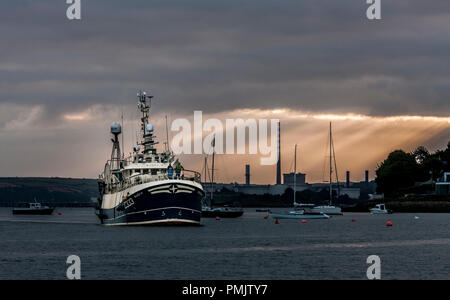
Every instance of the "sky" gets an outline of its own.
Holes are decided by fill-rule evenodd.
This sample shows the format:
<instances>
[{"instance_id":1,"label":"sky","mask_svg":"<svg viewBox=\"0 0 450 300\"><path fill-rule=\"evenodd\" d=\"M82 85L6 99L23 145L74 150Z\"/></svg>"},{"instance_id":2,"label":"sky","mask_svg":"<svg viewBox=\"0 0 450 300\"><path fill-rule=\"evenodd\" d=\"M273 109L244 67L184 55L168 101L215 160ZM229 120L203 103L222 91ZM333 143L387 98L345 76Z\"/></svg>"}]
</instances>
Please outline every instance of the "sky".
<instances>
[{"instance_id":1,"label":"sky","mask_svg":"<svg viewBox=\"0 0 450 300\"><path fill-rule=\"evenodd\" d=\"M83 20L69 21L66 17L66 0L2 0L0 7L0 176L48 176L97 178L111 152L109 125L124 116L125 151L129 153L138 125L135 93L141 88L154 94L151 118L162 146L164 139L164 117L192 119L194 110L202 110L205 118L279 118L282 125L281 147L282 172L292 171L294 144L298 144L298 170L307 174L307 182L326 181L327 139L329 122L333 121L333 131L339 177L344 178L346 169L350 171L352 181L364 180L364 170L368 169L372 180L377 166L394 149L411 151L422 144L432 151L446 147L450 136L450 2L446 0L410 0L382 1L382 20L369 21L366 17L366 0L129 0L81 0ZM219 155L216 162L218 182L244 182L244 164L251 164L252 183L275 183L275 166L261 166L257 155ZM181 161L188 168L202 171L203 158L199 155L184 156Z\"/></svg>"}]
</instances>

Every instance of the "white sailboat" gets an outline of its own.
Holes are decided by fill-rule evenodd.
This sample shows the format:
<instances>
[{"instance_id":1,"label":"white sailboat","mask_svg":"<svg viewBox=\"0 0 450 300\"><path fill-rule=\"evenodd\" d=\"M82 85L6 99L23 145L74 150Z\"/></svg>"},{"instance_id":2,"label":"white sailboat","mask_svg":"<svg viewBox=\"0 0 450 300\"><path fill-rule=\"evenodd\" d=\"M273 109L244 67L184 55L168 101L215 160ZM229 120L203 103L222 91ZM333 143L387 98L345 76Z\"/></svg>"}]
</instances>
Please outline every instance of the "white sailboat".
<instances>
[{"instance_id":1,"label":"white sailboat","mask_svg":"<svg viewBox=\"0 0 450 300\"><path fill-rule=\"evenodd\" d=\"M297 154L297 145L295 145L294 156L294 201L293 206L294 204L294 210L290 211L291 214L300 214L302 215L309 212L315 205L313 204L297 203L296 198L296 178Z\"/></svg>"},{"instance_id":2,"label":"white sailboat","mask_svg":"<svg viewBox=\"0 0 450 300\"><path fill-rule=\"evenodd\" d=\"M323 213L329 215L341 215L342 211L340 207L332 205L333 199L333 178L332 180L333 173L333 169L332 165L334 160L336 179L337 185L339 190L339 182L337 174L337 167L333 141L332 134L332 124L330 121L330 131L329 135L330 143L330 152L329 163L330 167L329 172L329 181L330 185L329 187L330 193L330 197L328 205L316 206L309 210L310 213Z\"/></svg>"},{"instance_id":3,"label":"white sailboat","mask_svg":"<svg viewBox=\"0 0 450 300\"><path fill-rule=\"evenodd\" d=\"M312 214L308 213L305 205L300 204L296 202L296 161L297 145L296 143L294 153L294 193L293 200L294 210L292 210L287 213L274 213L270 212L270 216L275 219L327 219L330 217L324 213L318 213Z\"/></svg>"}]
</instances>

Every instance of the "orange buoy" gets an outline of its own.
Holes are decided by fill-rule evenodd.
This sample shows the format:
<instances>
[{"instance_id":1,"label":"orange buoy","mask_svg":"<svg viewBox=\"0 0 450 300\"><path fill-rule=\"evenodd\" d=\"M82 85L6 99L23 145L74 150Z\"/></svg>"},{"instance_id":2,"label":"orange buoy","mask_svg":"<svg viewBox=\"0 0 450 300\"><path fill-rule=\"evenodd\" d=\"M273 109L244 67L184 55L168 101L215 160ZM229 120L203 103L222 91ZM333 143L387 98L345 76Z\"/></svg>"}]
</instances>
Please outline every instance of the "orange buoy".
<instances>
[{"instance_id":1,"label":"orange buoy","mask_svg":"<svg viewBox=\"0 0 450 300\"><path fill-rule=\"evenodd\" d=\"M267 219L268 218L267 214L265 217L264 215L264 219Z\"/></svg>"},{"instance_id":2,"label":"orange buoy","mask_svg":"<svg viewBox=\"0 0 450 300\"><path fill-rule=\"evenodd\" d=\"M388 221L386 224L386 226L390 227L394 224L390 221Z\"/></svg>"},{"instance_id":3,"label":"orange buoy","mask_svg":"<svg viewBox=\"0 0 450 300\"><path fill-rule=\"evenodd\" d=\"M220 220L220 217L218 216L217 215L216 220Z\"/></svg>"},{"instance_id":4,"label":"orange buoy","mask_svg":"<svg viewBox=\"0 0 450 300\"><path fill-rule=\"evenodd\" d=\"M275 221L275 224L280 224L280 222L277 218Z\"/></svg>"},{"instance_id":5,"label":"orange buoy","mask_svg":"<svg viewBox=\"0 0 450 300\"><path fill-rule=\"evenodd\" d=\"M303 219L302 220L301 222L303 223L307 223L307 220Z\"/></svg>"}]
</instances>

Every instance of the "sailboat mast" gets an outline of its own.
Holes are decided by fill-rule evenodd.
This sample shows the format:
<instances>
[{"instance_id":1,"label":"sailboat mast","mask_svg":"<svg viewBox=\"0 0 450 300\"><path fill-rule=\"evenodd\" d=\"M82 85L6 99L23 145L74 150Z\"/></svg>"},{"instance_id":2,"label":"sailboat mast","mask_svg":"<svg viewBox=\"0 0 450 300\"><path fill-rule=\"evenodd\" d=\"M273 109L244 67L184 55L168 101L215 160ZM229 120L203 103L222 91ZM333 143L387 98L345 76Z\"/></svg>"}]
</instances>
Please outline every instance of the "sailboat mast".
<instances>
[{"instance_id":1,"label":"sailboat mast","mask_svg":"<svg viewBox=\"0 0 450 300\"><path fill-rule=\"evenodd\" d=\"M122 145L121 145L123 150L124 150L122 153L122 159L124 159L125 147L124 144L124 123L123 112L123 108L122 106L121 119L122 135Z\"/></svg>"},{"instance_id":2,"label":"sailboat mast","mask_svg":"<svg viewBox=\"0 0 450 300\"><path fill-rule=\"evenodd\" d=\"M333 194L332 185L332 124L330 121L330 143L330 153L329 162L330 166L329 173L330 191L330 197L329 204L331 207L332 203L332 198Z\"/></svg>"},{"instance_id":3,"label":"sailboat mast","mask_svg":"<svg viewBox=\"0 0 450 300\"><path fill-rule=\"evenodd\" d=\"M334 165L335 175L337 187L337 198L339 198L340 194L340 190L339 181L337 165L336 158L335 150L334 145L334 141L333 139L332 149L333 153Z\"/></svg>"},{"instance_id":4,"label":"sailboat mast","mask_svg":"<svg viewBox=\"0 0 450 300\"><path fill-rule=\"evenodd\" d=\"M213 202L214 188L214 172L215 154L215 136L214 136L212 144L213 149L212 158L212 167L211 184L211 194L210 201L210 205L211 207Z\"/></svg>"},{"instance_id":5,"label":"sailboat mast","mask_svg":"<svg viewBox=\"0 0 450 300\"><path fill-rule=\"evenodd\" d=\"M206 184L207 180L207 170L208 172L207 167L208 169L207 162L207 158L205 155L204 162L204 181Z\"/></svg>"},{"instance_id":6,"label":"sailboat mast","mask_svg":"<svg viewBox=\"0 0 450 300\"><path fill-rule=\"evenodd\" d=\"M294 207L296 203L296 171L297 155L297 144L295 144L294 157Z\"/></svg>"}]
</instances>

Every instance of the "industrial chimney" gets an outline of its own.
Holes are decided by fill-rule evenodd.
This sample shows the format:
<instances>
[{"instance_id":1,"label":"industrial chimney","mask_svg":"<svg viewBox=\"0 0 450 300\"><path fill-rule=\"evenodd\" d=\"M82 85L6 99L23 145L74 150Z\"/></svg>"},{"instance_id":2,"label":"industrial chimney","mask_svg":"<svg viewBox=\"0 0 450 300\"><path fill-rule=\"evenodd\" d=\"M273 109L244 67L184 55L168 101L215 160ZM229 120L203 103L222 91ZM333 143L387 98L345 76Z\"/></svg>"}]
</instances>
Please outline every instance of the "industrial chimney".
<instances>
[{"instance_id":1,"label":"industrial chimney","mask_svg":"<svg viewBox=\"0 0 450 300\"><path fill-rule=\"evenodd\" d=\"M369 182L369 171L367 170L365 170L365 183L368 184Z\"/></svg>"},{"instance_id":2,"label":"industrial chimney","mask_svg":"<svg viewBox=\"0 0 450 300\"><path fill-rule=\"evenodd\" d=\"M278 122L278 133L277 148L278 154L277 164L276 179L276 183L277 185L281 185L281 154L280 139L281 135L280 134L280 122Z\"/></svg>"},{"instance_id":3,"label":"industrial chimney","mask_svg":"<svg viewBox=\"0 0 450 300\"><path fill-rule=\"evenodd\" d=\"M250 165L246 164L248 165L245 165L245 175L246 185L250 185Z\"/></svg>"},{"instance_id":4,"label":"industrial chimney","mask_svg":"<svg viewBox=\"0 0 450 300\"><path fill-rule=\"evenodd\" d=\"M350 171L346 171L346 187L349 188L350 186Z\"/></svg>"}]
</instances>

